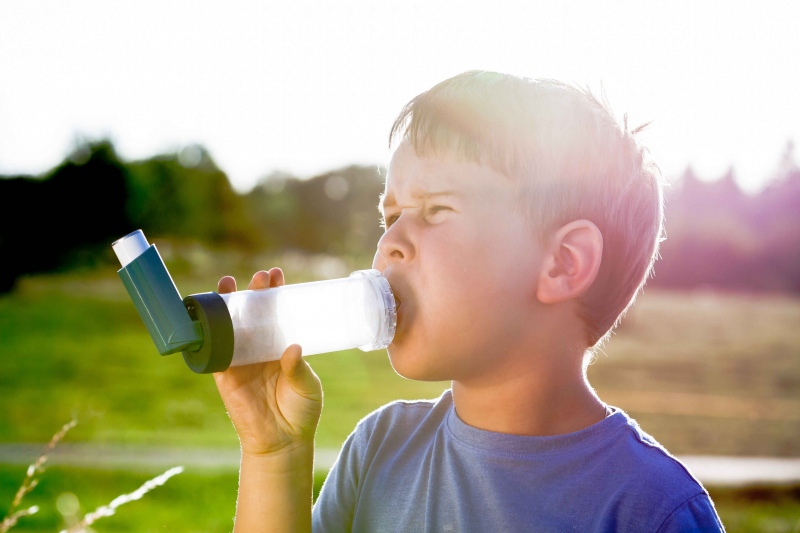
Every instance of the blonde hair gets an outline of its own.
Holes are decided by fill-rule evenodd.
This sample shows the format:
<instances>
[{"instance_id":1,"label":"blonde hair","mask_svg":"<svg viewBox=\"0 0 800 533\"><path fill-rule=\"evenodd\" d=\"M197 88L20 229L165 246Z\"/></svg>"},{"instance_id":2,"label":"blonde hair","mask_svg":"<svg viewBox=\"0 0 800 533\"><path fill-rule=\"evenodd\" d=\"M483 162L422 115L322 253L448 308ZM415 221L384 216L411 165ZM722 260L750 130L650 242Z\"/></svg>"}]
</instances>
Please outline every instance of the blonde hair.
<instances>
[{"instance_id":1,"label":"blonde hair","mask_svg":"<svg viewBox=\"0 0 800 533\"><path fill-rule=\"evenodd\" d=\"M599 100L587 89L580 89L555 80L524 78L495 72L468 71L440 83L411 100L402 110L392 126L389 138L390 149L397 138L407 138L420 157L448 154L469 162L486 165L516 181L520 191L518 209L523 210L536 238L543 244L554 231L572 220L588 219L602 232L604 245L600 270L593 284L580 298L580 316L586 327L586 339L590 348L608 337L651 275L663 232L663 185L658 169L634 136L647 125L628 131L627 116L621 126L615 119L606 100Z\"/></svg>"}]
</instances>

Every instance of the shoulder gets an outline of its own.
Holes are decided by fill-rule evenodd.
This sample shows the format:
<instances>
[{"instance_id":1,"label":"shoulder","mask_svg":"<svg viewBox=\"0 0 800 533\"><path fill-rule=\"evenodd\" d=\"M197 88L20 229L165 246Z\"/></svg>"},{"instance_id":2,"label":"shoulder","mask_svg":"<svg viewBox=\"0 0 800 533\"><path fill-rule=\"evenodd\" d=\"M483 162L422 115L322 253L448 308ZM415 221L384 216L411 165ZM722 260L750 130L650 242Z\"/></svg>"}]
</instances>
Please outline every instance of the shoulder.
<instances>
[{"instance_id":1,"label":"shoulder","mask_svg":"<svg viewBox=\"0 0 800 533\"><path fill-rule=\"evenodd\" d=\"M373 509L378 509L388 501L396 500L397 473L391 469L398 466L400 474L418 472L422 455L435 437L452 406L452 399L448 390L437 399L409 401L400 400L389 403L373 411L361 419L345 441L336 460L330 470L313 509L314 531L347 531L360 528L354 524L360 520L369 522L370 518L358 514L359 510L368 514ZM383 502L377 494L389 494Z\"/></svg>"},{"instance_id":2,"label":"shoulder","mask_svg":"<svg viewBox=\"0 0 800 533\"><path fill-rule=\"evenodd\" d=\"M661 516L663 519L660 531L680 531L682 526L693 523L719 525L718 529L699 529L705 531L714 531L723 530L709 495L703 485L684 464L653 437L642 429L636 421L620 410L616 410L615 415L623 418L624 423L620 425L621 432L606 456L610 467L617 473L616 478L619 483L619 488L627 494L636 494L641 504L654 511L653 517Z\"/></svg>"},{"instance_id":3,"label":"shoulder","mask_svg":"<svg viewBox=\"0 0 800 533\"><path fill-rule=\"evenodd\" d=\"M710 532L720 532L724 533L725 529L708 494L699 494L683 503L670 514L661 524L656 533Z\"/></svg>"},{"instance_id":4,"label":"shoulder","mask_svg":"<svg viewBox=\"0 0 800 533\"><path fill-rule=\"evenodd\" d=\"M349 438L353 447L358 449L362 458L386 454L391 454L403 449L415 449L426 446L433 437L446 426L447 415L453 408L452 396L449 388L436 399L424 400L397 400L378 408L359 421Z\"/></svg>"},{"instance_id":5,"label":"shoulder","mask_svg":"<svg viewBox=\"0 0 800 533\"><path fill-rule=\"evenodd\" d=\"M383 464L400 456L411 457L428 448L435 439L435 435L446 425L447 414L452 408L452 397L448 389L438 399L409 401L405 400L393 401L373 411L361 419L345 441L331 472L345 471L354 479L359 479L376 464Z\"/></svg>"},{"instance_id":6,"label":"shoulder","mask_svg":"<svg viewBox=\"0 0 800 533\"><path fill-rule=\"evenodd\" d=\"M400 432L411 432L419 430L421 426L437 426L446 420L447 413L451 410L453 405L451 392L448 388L437 399L419 400L399 400L391 402L375 410L363 418L357 425L353 432L363 437L372 438L389 433Z\"/></svg>"},{"instance_id":7,"label":"shoulder","mask_svg":"<svg viewBox=\"0 0 800 533\"><path fill-rule=\"evenodd\" d=\"M616 444L618 451L625 451L619 458L630 463L631 467L648 475L659 474L659 478L670 481L670 485L678 485L684 487L689 491L704 491L701 484L684 464L651 435L643 430L635 420L627 415L624 411L617 409L615 414L623 418L622 433ZM673 489L678 487L672 486Z\"/></svg>"}]
</instances>

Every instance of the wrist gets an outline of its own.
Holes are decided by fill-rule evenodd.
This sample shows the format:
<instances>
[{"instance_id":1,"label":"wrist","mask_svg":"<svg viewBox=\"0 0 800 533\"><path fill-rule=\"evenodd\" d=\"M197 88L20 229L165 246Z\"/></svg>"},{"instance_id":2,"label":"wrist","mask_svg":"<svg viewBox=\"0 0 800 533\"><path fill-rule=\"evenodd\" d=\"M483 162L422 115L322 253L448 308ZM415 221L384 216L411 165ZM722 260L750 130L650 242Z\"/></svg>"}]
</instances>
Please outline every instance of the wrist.
<instances>
[{"instance_id":1,"label":"wrist","mask_svg":"<svg viewBox=\"0 0 800 533\"><path fill-rule=\"evenodd\" d=\"M241 453L241 462L243 466L247 464L248 469L256 469L265 473L297 473L308 470L313 470L314 446L313 441L289 444L279 449L269 450L248 450L242 446Z\"/></svg>"},{"instance_id":2,"label":"wrist","mask_svg":"<svg viewBox=\"0 0 800 533\"><path fill-rule=\"evenodd\" d=\"M314 449L314 442L315 430L307 432L290 432L284 431L277 435L269 433L265 427L261 431L243 430L237 428L238 438L242 454L257 456L263 455L268 456L297 453L306 448Z\"/></svg>"},{"instance_id":3,"label":"wrist","mask_svg":"<svg viewBox=\"0 0 800 533\"><path fill-rule=\"evenodd\" d=\"M313 461L314 449L313 444L303 443L284 447L267 453L250 453L242 451L239 479L239 490L234 531L238 533L259 531L292 532L311 531L311 519L313 484Z\"/></svg>"}]
</instances>

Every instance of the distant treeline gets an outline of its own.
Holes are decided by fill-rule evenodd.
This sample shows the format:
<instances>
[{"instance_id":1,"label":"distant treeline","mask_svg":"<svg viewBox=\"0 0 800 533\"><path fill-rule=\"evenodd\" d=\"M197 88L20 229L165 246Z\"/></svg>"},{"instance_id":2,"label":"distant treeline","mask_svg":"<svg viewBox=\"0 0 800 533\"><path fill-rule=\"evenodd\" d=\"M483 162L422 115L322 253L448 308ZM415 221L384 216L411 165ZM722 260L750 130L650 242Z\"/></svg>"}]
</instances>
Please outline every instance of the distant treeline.
<instances>
[{"instance_id":1,"label":"distant treeline","mask_svg":"<svg viewBox=\"0 0 800 533\"><path fill-rule=\"evenodd\" d=\"M745 193L737 186L732 170L719 180L711 182L700 181L690 168L673 189L668 191L666 197L666 241L662 242L661 259L656 264L652 285L675 288L707 287L749 291L772 291L800 293L800 170L788 156L779 172L761 192L751 195ZM791 146L787 155L791 157Z\"/></svg>"},{"instance_id":2,"label":"distant treeline","mask_svg":"<svg viewBox=\"0 0 800 533\"><path fill-rule=\"evenodd\" d=\"M283 173L270 174L248 193L238 194L203 146L190 146L177 153L160 155L141 161L121 161L109 140L80 144L64 162L42 176L4 176L0 180L0 258L0 292L8 292L22 274L58 270L111 260L110 242L138 228L150 238L166 238L201 241L209 245L262 251L294 249L314 253L372 255L381 232L376 204L383 187L384 168L351 166L305 180ZM738 290L800 292L800 171L791 158L791 145L779 171L767 188L755 196L743 193L735 182L732 172L717 182L701 182L690 169L666 194L666 237L651 285L674 288L712 287Z\"/></svg>"},{"instance_id":3,"label":"distant treeline","mask_svg":"<svg viewBox=\"0 0 800 533\"><path fill-rule=\"evenodd\" d=\"M377 203L384 182L378 167L349 167L306 180L279 173L272 174L246 194L238 194L205 149L199 146L190 146L176 153L155 156L145 160L129 162L120 160L111 142L105 140L79 145L61 165L40 176L0 176L0 258L0 293L11 290L19 276L30 273L60 270L115 259L109 243L137 229L142 229L149 240L164 238L199 241L212 246L237 248L258 251L289 249L328 254L354 254L373 249L381 233Z\"/></svg>"}]
</instances>

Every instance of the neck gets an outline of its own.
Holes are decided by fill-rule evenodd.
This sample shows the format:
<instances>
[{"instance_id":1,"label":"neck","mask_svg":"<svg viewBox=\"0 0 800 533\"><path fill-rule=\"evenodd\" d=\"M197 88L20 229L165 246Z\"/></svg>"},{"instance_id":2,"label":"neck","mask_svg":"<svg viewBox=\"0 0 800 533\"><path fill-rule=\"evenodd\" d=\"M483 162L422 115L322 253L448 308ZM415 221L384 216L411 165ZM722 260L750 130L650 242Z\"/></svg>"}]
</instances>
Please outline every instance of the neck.
<instances>
[{"instance_id":1,"label":"neck","mask_svg":"<svg viewBox=\"0 0 800 533\"><path fill-rule=\"evenodd\" d=\"M582 363L582 354L553 354L536 364L529 357L512 367L502 375L486 375L470 380L453 381L452 386L454 401L457 413L464 422L476 428L503 433L538 436L548 436L570 433L591 426L606 417L605 405L596 395L585 378Z\"/></svg>"}]
</instances>

